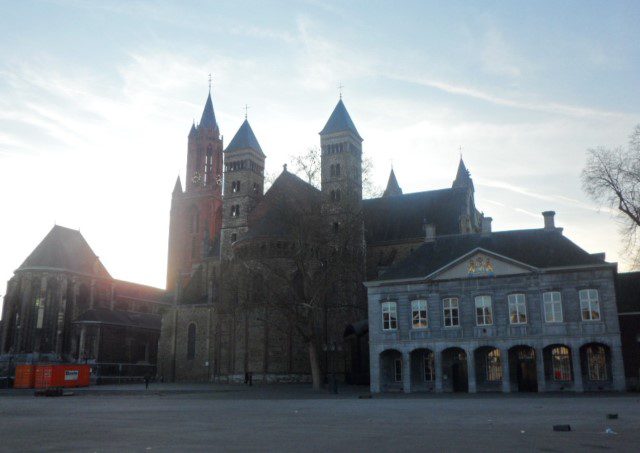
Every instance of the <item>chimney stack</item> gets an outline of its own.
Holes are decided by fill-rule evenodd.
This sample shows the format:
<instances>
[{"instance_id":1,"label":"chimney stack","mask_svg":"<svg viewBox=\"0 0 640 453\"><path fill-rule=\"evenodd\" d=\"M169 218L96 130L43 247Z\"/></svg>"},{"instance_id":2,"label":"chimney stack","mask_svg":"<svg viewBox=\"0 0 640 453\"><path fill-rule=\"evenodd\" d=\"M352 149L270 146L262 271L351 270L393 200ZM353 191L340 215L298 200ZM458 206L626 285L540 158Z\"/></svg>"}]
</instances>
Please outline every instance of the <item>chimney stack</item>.
<instances>
[{"instance_id":1,"label":"chimney stack","mask_svg":"<svg viewBox=\"0 0 640 453\"><path fill-rule=\"evenodd\" d=\"M435 225L431 223L427 223L426 219L424 219L423 222L423 227L425 234L424 241L427 242L432 242L435 240L436 234L436 229Z\"/></svg>"},{"instance_id":2,"label":"chimney stack","mask_svg":"<svg viewBox=\"0 0 640 453\"><path fill-rule=\"evenodd\" d=\"M482 230L481 230L483 234L491 233L492 231L492 218L490 217L483 217L482 220Z\"/></svg>"},{"instance_id":3,"label":"chimney stack","mask_svg":"<svg viewBox=\"0 0 640 453\"><path fill-rule=\"evenodd\" d=\"M542 212L542 214L544 218L544 229L547 230L555 230L555 222L554 217L556 213L554 212L556 211L544 211L546 212Z\"/></svg>"}]
</instances>

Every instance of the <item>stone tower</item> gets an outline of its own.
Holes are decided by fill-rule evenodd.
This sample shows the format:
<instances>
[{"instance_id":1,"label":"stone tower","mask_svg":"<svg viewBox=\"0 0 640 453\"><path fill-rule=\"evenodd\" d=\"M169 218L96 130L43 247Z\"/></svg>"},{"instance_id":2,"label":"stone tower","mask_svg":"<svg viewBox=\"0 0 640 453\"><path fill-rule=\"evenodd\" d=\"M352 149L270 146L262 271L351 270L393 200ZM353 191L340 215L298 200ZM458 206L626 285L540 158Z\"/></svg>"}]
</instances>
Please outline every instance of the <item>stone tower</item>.
<instances>
[{"instance_id":1,"label":"stone tower","mask_svg":"<svg viewBox=\"0 0 640 453\"><path fill-rule=\"evenodd\" d=\"M172 195L170 219L168 263L167 270L167 290L172 291L181 275L189 274L193 267L201 263L209 243L219 236L222 224L222 177L223 143L216 120L210 91L199 124L193 124L188 136L188 149L185 188L184 192L179 176L176 182Z\"/></svg>"},{"instance_id":2,"label":"stone tower","mask_svg":"<svg viewBox=\"0 0 640 453\"><path fill-rule=\"evenodd\" d=\"M222 217L221 258L231 259L231 245L248 230L248 216L262 196L264 188L264 176L265 156L246 117L245 120L225 150L224 189L224 200Z\"/></svg>"},{"instance_id":3,"label":"stone tower","mask_svg":"<svg viewBox=\"0 0 640 453\"><path fill-rule=\"evenodd\" d=\"M352 219L354 215L360 215L362 204L362 140L341 98L326 124L320 133L321 145L321 176L322 208L331 228L337 233Z\"/></svg>"}]
</instances>

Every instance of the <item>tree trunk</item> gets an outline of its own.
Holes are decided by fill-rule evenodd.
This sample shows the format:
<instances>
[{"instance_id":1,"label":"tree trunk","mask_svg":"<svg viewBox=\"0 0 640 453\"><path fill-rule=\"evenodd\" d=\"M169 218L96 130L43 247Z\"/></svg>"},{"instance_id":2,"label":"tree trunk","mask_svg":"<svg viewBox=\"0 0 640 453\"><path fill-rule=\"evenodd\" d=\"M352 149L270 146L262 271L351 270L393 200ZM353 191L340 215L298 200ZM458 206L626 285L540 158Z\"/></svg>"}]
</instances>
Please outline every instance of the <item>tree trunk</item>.
<instances>
[{"instance_id":1,"label":"tree trunk","mask_svg":"<svg viewBox=\"0 0 640 453\"><path fill-rule=\"evenodd\" d=\"M318 354L316 345L314 341L310 341L308 345L309 349L309 354L311 369L313 389L317 391L321 390L321 372Z\"/></svg>"}]
</instances>

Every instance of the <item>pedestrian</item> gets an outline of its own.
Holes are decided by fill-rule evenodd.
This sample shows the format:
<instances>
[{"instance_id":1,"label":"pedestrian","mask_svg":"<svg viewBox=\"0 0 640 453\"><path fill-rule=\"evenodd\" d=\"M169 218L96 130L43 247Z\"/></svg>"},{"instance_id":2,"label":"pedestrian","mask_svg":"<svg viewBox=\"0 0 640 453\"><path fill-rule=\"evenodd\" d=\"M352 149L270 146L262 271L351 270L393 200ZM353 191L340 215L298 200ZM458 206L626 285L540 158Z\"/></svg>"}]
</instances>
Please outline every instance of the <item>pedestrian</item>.
<instances>
[{"instance_id":1,"label":"pedestrian","mask_svg":"<svg viewBox=\"0 0 640 453\"><path fill-rule=\"evenodd\" d=\"M145 374L144 379L145 385L145 389L148 389L149 385L150 378L149 374Z\"/></svg>"}]
</instances>

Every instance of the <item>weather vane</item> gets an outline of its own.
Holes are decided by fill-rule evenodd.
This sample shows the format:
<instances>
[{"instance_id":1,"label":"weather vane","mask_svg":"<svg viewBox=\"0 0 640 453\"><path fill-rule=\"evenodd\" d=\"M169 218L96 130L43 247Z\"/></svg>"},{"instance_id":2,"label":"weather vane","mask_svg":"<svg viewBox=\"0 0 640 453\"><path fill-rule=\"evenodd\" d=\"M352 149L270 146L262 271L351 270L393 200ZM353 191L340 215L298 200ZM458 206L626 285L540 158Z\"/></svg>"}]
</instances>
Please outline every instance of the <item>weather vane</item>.
<instances>
[{"instance_id":1,"label":"weather vane","mask_svg":"<svg viewBox=\"0 0 640 453\"><path fill-rule=\"evenodd\" d=\"M211 73L209 73L208 77L209 89L209 93L211 90L212 81L212 77Z\"/></svg>"},{"instance_id":2,"label":"weather vane","mask_svg":"<svg viewBox=\"0 0 640 453\"><path fill-rule=\"evenodd\" d=\"M247 120L248 115L248 111L249 107L246 103L244 107L245 111L245 120Z\"/></svg>"},{"instance_id":3,"label":"weather vane","mask_svg":"<svg viewBox=\"0 0 640 453\"><path fill-rule=\"evenodd\" d=\"M344 87L340 82L340 85L338 86L339 92L339 96L341 100L342 98L342 90Z\"/></svg>"}]
</instances>

